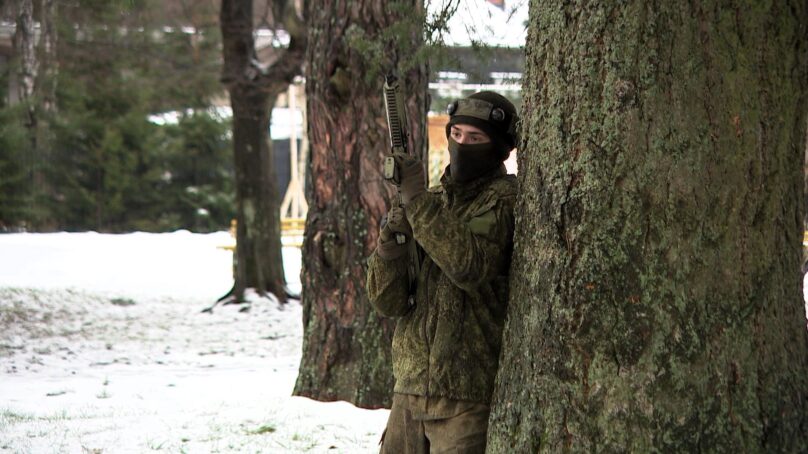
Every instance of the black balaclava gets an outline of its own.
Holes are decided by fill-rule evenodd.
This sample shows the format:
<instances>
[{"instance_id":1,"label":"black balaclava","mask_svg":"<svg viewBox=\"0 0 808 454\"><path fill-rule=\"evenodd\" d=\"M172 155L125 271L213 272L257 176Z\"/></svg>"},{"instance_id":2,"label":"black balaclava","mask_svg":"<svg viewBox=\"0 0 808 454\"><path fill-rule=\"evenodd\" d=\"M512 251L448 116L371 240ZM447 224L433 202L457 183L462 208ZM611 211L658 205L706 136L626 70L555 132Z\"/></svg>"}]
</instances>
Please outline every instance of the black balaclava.
<instances>
[{"instance_id":1,"label":"black balaclava","mask_svg":"<svg viewBox=\"0 0 808 454\"><path fill-rule=\"evenodd\" d=\"M452 137L448 137L448 147L450 158L450 174L453 180L462 183L470 181L486 174L501 166L503 162L499 148L492 142L477 144L463 144L457 143Z\"/></svg>"},{"instance_id":2,"label":"black balaclava","mask_svg":"<svg viewBox=\"0 0 808 454\"><path fill-rule=\"evenodd\" d=\"M449 108L450 119L446 127L446 132L450 157L450 174L453 180L463 183L482 176L500 167L518 141L516 126L518 119L515 107L508 99L489 90L470 95L467 99L455 101ZM451 127L458 124L468 124L478 128L487 134L492 142L481 144L459 144L451 138Z\"/></svg>"}]
</instances>

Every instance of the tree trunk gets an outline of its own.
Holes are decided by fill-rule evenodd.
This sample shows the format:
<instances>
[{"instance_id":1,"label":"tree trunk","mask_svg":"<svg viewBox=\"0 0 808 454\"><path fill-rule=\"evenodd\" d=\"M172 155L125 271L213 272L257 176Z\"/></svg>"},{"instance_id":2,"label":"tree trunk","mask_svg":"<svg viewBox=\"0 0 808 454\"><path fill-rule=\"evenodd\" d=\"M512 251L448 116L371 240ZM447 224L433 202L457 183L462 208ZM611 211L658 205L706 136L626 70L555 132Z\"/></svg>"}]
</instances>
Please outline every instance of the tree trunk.
<instances>
[{"instance_id":1,"label":"tree trunk","mask_svg":"<svg viewBox=\"0 0 808 454\"><path fill-rule=\"evenodd\" d=\"M43 64L43 59L50 57L44 50L52 50L54 30L48 27L47 34L43 33L44 25L53 26L52 18L53 8L39 8L40 27L37 29L34 19L35 8L32 0L20 0L16 2L17 12L15 33L13 39L18 61L18 91L16 97L25 107L25 126L27 130L28 148L25 154L25 164L28 175L27 206L27 227L35 231L43 229L42 197L47 193L43 167L49 158L47 151L47 122L44 101L45 95L50 94L43 84L43 69L49 71L47 64Z\"/></svg>"},{"instance_id":2,"label":"tree trunk","mask_svg":"<svg viewBox=\"0 0 808 454\"><path fill-rule=\"evenodd\" d=\"M284 15L284 25L291 35L290 47L267 68L260 66L257 61L253 35L253 6L251 0L222 0L220 23L222 31L224 60L223 80L229 91L233 114L233 136L236 179L237 219L236 275L232 298L242 302L246 288L255 288L259 293L270 292L282 302L286 300L280 237L279 200L273 169L272 153L269 133L271 110L278 95L284 91L300 71L305 47L305 30L293 22L298 18L293 14Z\"/></svg>"},{"instance_id":3,"label":"tree trunk","mask_svg":"<svg viewBox=\"0 0 808 454\"><path fill-rule=\"evenodd\" d=\"M380 217L387 211L392 189L383 182L381 173L382 159L390 149L382 97L383 75L410 54L402 49L420 45L422 9L420 0L393 2L381 0L328 0L320 3L311 20L307 64L308 69L306 91L311 162L307 198L309 207L303 250L304 347L295 394L322 400L347 400L359 406L372 408L389 405L393 386L390 352L392 325L372 312L365 291L366 259L375 248ZM419 66L405 71L403 79L406 88L412 150L423 157L426 141L426 100L427 78L425 68ZM401 24L405 10L413 19L410 30L395 36L382 34L393 24ZM388 52L376 55L359 44L352 46L347 41L358 38Z\"/></svg>"},{"instance_id":4,"label":"tree trunk","mask_svg":"<svg viewBox=\"0 0 808 454\"><path fill-rule=\"evenodd\" d=\"M56 0L39 0L40 33L37 58L39 63L39 69L35 83L37 100L36 105L37 117L34 143L36 147L34 151L34 182L33 205L42 208L34 210L30 219L35 230L40 231L52 231L58 227L53 220L48 219L47 212L53 204L60 203L46 174L47 163L51 162L54 158L53 151L52 123L57 111L56 96L58 72L57 45L58 41L57 24L58 5Z\"/></svg>"},{"instance_id":5,"label":"tree trunk","mask_svg":"<svg viewBox=\"0 0 808 454\"><path fill-rule=\"evenodd\" d=\"M257 90L253 93L237 90L230 90L233 113L233 134L235 154L237 209L237 263L234 295L240 301L246 288L250 287L273 294L285 302L283 267L281 255L278 196L274 174L271 144L267 136L271 110L275 97L270 101L267 93Z\"/></svg>"},{"instance_id":6,"label":"tree trunk","mask_svg":"<svg viewBox=\"0 0 808 454\"><path fill-rule=\"evenodd\" d=\"M808 93L808 6L804 1L758 2L628 2L588 1L569 3L535 0L531 4L524 93L524 136L519 157L519 195L509 311L489 430L489 452L696 452L700 451L793 452L804 450L808 423L808 342L800 292L800 244L802 233L802 163Z\"/></svg>"},{"instance_id":7,"label":"tree trunk","mask_svg":"<svg viewBox=\"0 0 808 454\"><path fill-rule=\"evenodd\" d=\"M39 58L41 64L38 84L41 97L41 104L43 113L48 114L53 114L56 110L56 96L58 69L57 50L58 39L57 24L58 4L56 0L39 0L41 32Z\"/></svg>"},{"instance_id":8,"label":"tree trunk","mask_svg":"<svg viewBox=\"0 0 808 454\"><path fill-rule=\"evenodd\" d=\"M31 132L32 142L35 138L36 115L34 95L35 91L35 84L39 67L36 50L37 34L34 26L33 9L33 0L18 0L15 33L13 37L14 46L19 60L18 71L18 91L17 99L26 104L28 117L26 125Z\"/></svg>"}]
</instances>

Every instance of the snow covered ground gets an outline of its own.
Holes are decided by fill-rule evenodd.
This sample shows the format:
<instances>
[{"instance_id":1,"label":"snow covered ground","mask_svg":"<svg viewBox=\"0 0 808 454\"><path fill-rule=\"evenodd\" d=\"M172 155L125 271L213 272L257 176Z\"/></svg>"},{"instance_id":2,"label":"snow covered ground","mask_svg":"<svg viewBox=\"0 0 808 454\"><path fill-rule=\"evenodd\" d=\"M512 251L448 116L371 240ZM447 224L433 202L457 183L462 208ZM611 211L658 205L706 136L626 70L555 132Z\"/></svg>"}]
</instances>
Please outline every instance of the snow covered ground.
<instances>
[{"instance_id":1,"label":"snow covered ground","mask_svg":"<svg viewBox=\"0 0 808 454\"><path fill-rule=\"evenodd\" d=\"M231 283L231 253L215 247L232 241L226 232L205 235L184 233L107 235L94 233L22 234L0 235L0 452L126 453L131 452L374 452L388 415L387 410L362 410L344 402L324 403L291 396L300 357L302 335L300 303L294 301L284 306L252 294L248 312L237 306L217 306L211 315L200 311L229 290ZM290 288L299 289L300 250L285 247L284 256Z\"/></svg>"}]
</instances>

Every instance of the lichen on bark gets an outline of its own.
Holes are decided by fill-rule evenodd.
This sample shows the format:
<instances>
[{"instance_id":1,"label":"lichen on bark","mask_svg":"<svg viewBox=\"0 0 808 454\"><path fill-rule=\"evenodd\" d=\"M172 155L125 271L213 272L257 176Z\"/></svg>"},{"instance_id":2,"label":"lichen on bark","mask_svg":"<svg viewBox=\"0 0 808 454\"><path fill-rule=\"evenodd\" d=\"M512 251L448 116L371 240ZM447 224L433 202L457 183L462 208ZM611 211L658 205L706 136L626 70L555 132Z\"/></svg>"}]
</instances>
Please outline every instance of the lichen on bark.
<instances>
[{"instance_id":1,"label":"lichen on bark","mask_svg":"<svg viewBox=\"0 0 808 454\"><path fill-rule=\"evenodd\" d=\"M524 89L524 138L519 156L519 194L509 312L489 431L489 452L624 451L798 451L808 424L808 340L799 289L803 188L801 172L808 92L808 5L800 1L668 3L584 1L568 2L532 1Z\"/></svg>"}]
</instances>

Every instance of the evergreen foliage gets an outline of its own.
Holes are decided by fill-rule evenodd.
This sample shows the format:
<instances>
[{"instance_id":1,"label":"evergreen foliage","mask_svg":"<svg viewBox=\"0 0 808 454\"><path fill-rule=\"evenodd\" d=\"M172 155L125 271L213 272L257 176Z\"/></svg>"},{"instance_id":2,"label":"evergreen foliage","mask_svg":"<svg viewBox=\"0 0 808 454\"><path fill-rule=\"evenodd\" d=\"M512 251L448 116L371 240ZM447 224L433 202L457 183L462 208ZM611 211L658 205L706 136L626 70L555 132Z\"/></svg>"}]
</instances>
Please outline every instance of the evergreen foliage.
<instances>
[{"instance_id":1,"label":"evergreen foliage","mask_svg":"<svg viewBox=\"0 0 808 454\"><path fill-rule=\"evenodd\" d=\"M151 17L160 5L148 0L104 2L84 0L64 4L57 18L59 39L56 109L53 113L38 112L40 123L49 129L34 142L30 140L32 132L25 127L20 105L0 108L0 229L128 231L132 230L163 231L183 228L201 231L224 229L234 215L233 170L230 152L229 123L209 113L210 99L222 90L218 81L220 36L214 20L190 27L200 16L209 19L216 11L202 11L190 18ZM149 121L150 115L172 111L182 112L178 124L159 125ZM8 65L1 78L5 90L13 65Z\"/></svg>"},{"instance_id":2,"label":"evergreen foliage","mask_svg":"<svg viewBox=\"0 0 808 454\"><path fill-rule=\"evenodd\" d=\"M28 180L24 160L30 149L27 132L23 125L23 118L22 105L15 108L0 109L0 232L22 224L26 218L27 194L29 190Z\"/></svg>"}]
</instances>

